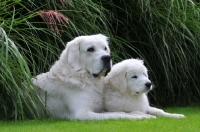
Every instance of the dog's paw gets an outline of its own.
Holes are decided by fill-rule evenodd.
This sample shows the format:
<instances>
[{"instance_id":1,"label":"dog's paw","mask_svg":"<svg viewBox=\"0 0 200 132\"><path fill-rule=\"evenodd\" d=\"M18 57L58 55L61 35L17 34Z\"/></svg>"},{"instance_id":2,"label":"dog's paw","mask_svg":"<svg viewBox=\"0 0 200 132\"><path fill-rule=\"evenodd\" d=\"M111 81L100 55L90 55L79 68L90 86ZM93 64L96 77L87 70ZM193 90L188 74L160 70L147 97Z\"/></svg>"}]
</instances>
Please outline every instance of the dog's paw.
<instances>
[{"instance_id":1,"label":"dog's paw","mask_svg":"<svg viewBox=\"0 0 200 132\"><path fill-rule=\"evenodd\" d=\"M156 117L157 116L149 115L137 115L136 118L139 119L155 119Z\"/></svg>"},{"instance_id":2,"label":"dog's paw","mask_svg":"<svg viewBox=\"0 0 200 132\"><path fill-rule=\"evenodd\" d=\"M186 117L182 114L171 114L170 118L171 117L176 118L184 118Z\"/></svg>"},{"instance_id":3,"label":"dog's paw","mask_svg":"<svg viewBox=\"0 0 200 132\"><path fill-rule=\"evenodd\" d=\"M157 116L150 115L150 118L155 119L156 117Z\"/></svg>"},{"instance_id":4,"label":"dog's paw","mask_svg":"<svg viewBox=\"0 0 200 132\"><path fill-rule=\"evenodd\" d=\"M149 115L144 115L144 118L153 119L157 118L155 117L157 116Z\"/></svg>"}]
</instances>

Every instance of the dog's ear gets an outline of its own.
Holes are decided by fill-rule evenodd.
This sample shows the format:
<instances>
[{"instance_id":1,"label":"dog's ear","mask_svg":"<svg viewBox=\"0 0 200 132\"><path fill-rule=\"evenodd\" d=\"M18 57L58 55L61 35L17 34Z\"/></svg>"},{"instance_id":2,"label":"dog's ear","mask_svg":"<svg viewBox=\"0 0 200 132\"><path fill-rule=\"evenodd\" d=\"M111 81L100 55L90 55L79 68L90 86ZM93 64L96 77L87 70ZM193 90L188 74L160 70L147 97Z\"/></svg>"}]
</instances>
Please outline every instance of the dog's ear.
<instances>
[{"instance_id":1,"label":"dog's ear","mask_svg":"<svg viewBox=\"0 0 200 132\"><path fill-rule=\"evenodd\" d=\"M108 76L109 78L109 82L112 86L113 87L117 89L122 93L125 93L127 89L127 82L126 75L127 77L126 68L123 68L123 70L120 70L116 71L118 70L112 71L112 72L110 76Z\"/></svg>"},{"instance_id":2,"label":"dog's ear","mask_svg":"<svg viewBox=\"0 0 200 132\"><path fill-rule=\"evenodd\" d=\"M67 65L68 63L71 67L75 68L73 67L79 67L80 65L80 39L82 38L78 37L73 40L67 43L66 51L67 57L66 56L67 60Z\"/></svg>"}]
</instances>

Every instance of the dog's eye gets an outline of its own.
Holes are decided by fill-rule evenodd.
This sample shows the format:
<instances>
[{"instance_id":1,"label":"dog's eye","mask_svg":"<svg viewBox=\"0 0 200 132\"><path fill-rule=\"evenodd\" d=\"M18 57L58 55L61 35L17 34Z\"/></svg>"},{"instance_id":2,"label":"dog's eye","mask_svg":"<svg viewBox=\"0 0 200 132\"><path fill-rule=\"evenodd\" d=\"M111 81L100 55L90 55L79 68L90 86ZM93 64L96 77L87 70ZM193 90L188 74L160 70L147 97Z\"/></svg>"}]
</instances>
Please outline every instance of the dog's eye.
<instances>
[{"instance_id":1,"label":"dog's eye","mask_svg":"<svg viewBox=\"0 0 200 132\"><path fill-rule=\"evenodd\" d=\"M137 78L136 74L135 76L130 77L132 78Z\"/></svg>"},{"instance_id":2,"label":"dog's eye","mask_svg":"<svg viewBox=\"0 0 200 132\"><path fill-rule=\"evenodd\" d=\"M107 47L105 47L104 49L106 52L107 48Z\"/></svg>"},{"instance_id":3,"label":"dog's eye","mask_svg":"<svg viewBox=\"0 0 200 132\"><path fill-rule=\"evenodd\" d=\"M88 48L87 51L90 52L94 52L96 50L92 47L90 48Z\"/></svg>"}]
</instances>

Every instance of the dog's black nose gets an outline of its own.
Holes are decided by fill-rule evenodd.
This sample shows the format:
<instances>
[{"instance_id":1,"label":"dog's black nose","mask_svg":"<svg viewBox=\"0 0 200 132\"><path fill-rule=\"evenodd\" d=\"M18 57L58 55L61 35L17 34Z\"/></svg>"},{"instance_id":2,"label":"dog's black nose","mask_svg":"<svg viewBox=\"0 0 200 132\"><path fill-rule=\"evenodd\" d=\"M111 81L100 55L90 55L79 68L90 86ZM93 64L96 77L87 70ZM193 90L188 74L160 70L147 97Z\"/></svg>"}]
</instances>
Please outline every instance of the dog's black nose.
<instances>
[{"instance_id":1,"label":"dog's black nose","mask_svg":"<svg viewBox=\"0 0 200 132\"><path fill-rule=\"evenodd\" d=\"M105 62L110 62L111 58L109 55L105 55L100 58Z\"/></svg>"},{"instance_id":2,"label":"dog's black nose","mask_svg":"<svg viewBox=\"0 0 200 132\"><path fill-rule=\"evenodd\" d=\"M149 89L150 89L152 84L150 83L152 82L149 82L144 85Z\"/></svg>"},{"instance_id":3,"label":"dog's black nose","mask_svg":"<svg viewBox=\"0 0 200 132\"><path fill-rule=\"evenodd\" d=\"M95 77L98 77L98 74L91 74Z\"/></svg>"}]
</instances>

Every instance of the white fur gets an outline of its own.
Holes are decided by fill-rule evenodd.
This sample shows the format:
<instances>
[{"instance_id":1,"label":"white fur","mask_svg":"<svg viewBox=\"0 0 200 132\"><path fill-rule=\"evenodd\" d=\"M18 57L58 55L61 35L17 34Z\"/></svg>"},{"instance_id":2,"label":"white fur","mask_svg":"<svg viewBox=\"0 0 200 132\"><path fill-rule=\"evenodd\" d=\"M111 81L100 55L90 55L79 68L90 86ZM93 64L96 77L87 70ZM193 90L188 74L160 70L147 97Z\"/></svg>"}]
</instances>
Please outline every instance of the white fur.
<instances>
[{"instance_id":1,"label":"white fur","mask_svg":"<svg viewBox=\"0 0 200 132\"><path fill-rule=\"evenodd\" d=\"M156 115L163 116L178 118L182 118L185 116L181 114L173 114L167 113L160 109L151 107L150 108L147 96L147 92L152 89L152 84L148 89L145 84L147 83L151 84L151 82L148 78L147 70L145 66L143 65L143 61L138 59L129 59L121 62L113 66L111 71L105 78L105 93L104 102L106 111L113 112L124 112L141 115L147 116L152 115L151 117L155 118Z\"/></svg>"},{"instance_id":2,"label":"white fur","mask_svg":"<svg viewBox=\"0 0 200 132\"><path fill-rule=\"evenodd\" d=\"M33 79L33 83L40 88L39 94L42 99L46 104L53 114L49 115L52 117L68 119L77 119L84 120L99 119L103 119L114 118L112 119L124 118L133 119L133 116L119 112L115 112L111 113L109 112L105 113L101 113L103 109L103 88L104 83L102 78L111 65L111 61L109 59L107 65L102 61L102 56L109 56L110 50L108 46L107 37L101 34L97 35L85 36L80 36L69 42L68 42L66 47L62 53L59 59L51 68L49 72L43 73L38 75ZM48 94L45 97L45 92Z\"/></svg>"}]
</instances>

